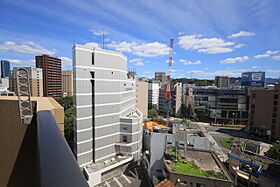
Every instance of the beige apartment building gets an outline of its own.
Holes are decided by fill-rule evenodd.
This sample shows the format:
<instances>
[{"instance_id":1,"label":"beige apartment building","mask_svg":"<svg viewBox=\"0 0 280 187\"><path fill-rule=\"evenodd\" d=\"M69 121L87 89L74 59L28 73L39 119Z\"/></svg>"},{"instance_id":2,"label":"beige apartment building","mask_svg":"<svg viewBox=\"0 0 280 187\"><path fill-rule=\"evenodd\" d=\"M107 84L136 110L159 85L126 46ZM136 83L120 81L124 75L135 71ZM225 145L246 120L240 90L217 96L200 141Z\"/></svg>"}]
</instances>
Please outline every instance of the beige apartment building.
<instances>
[{"instance_id":1,"label":"beige apartment building","mask_svg":"<svg viewBox=\"0 0 280 187\"><path fill-rule=\"evenodd\" d=\"M62 71L62 92L63 96L73 96L73 71L69 70L65 70L67 71Z\"/></svg>"},{"instance_id":2,"label":"beige apartment building","mask_svg":"<svg viewBox=\"0 0 280 187\"><path fill-rule=\"evenodd\" d=\"M143 113L143 117L144 119L148 117L148 82L138 81L137 80L136 87L136 108L137 108Z\"/></svg>"},{"instance_id":3,"label":"beige apartment building","mask_svg":"<svg viewBox=\"0 0 280 187\"><path fill-rule=\"evenodd\" d=\"M16 93L17 95L17 90L15 73L18 68L25 68L29 73L30 81L31 85L31 96L34 97L43 97L43 73L41 68L22 67L21 67L14 67L12 71L12 73L10 81L10 91L12 91Z\"/></svg>"}]
</instances>

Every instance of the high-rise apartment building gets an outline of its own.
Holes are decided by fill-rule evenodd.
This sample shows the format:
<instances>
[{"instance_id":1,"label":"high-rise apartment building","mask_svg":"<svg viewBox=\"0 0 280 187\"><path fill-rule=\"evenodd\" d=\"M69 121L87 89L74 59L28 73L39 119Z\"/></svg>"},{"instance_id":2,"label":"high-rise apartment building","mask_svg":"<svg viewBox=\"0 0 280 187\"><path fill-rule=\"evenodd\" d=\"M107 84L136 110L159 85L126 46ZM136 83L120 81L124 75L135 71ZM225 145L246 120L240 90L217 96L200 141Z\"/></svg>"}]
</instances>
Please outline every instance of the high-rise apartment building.
<instances>
[{"instance_id":1,"label":"high-rise apartment building","mask_svg":"<svg viewBox=\"0 0 280 187\"><path fill-rule=\"evenodd\" d=\"M73 96L73 71L69 70L65 71L62 71L62 90L63 96Z\"/></svg>"},{"instance_id":2,"label":"high-rise apartment building","mask_svg":"<svg viewBox=\"0 0 280 187\"><path fill-rule=\"evenodd\" d=\"M10 90L16 93L17 95L17 87L15 73L18 68L22 68L26 69L29 73L30 84L31 92L31 96L36 97L43 97L43 72L41 68L22 67L14 67L11 74L10 83Z\"/></svg>"},{"instance_id":3,"label":"high-rise apartment building","mask_svg":"<svg viewBox=\"0 0 280 187\"><path fill-rule=\"evenodd\" d=\"M182 83L176 83L174 86L174 113L176 117L180 117L182 113L183 96L183 88Z\"/></svg>"},{"instance_id":4,"label":"high-rise apartment building","mask_svg":"<svg viewBox=\"0 0 280 187\"><path fill-rule=\"evenodd\" d=\"M110 162L115 162L116 155L125 155L132 159L137 160L140 158L142 147L142 128L141 123L144 115L136 108L135 96L136 92L136 77L134 72L127 72L127 60L126 56L116 52L79 45L74 45L73 51L74 87L74 104L75 108L74 119L74 140L76 143L74 149L78 163L81 167L85 166L94 168L94 171L88 173L94 173L101 178L101 172L105 172L106 169L99 170L95 168L94 164Z\"/></svg>"},{"instance_id":5,"label":"high-rise apartment building","mask_svg":"<svg viewBox=\"0 0 280 187\"><path fill-rule=\"evenodd\" d=\"M1 78L8 77L10 77L10 62L6 60L1 60Z\"/></svg>"},{"instance_id":6,"label":"high-rise apartment building","mask_svg":"<svg viewBox=\"0 0 280 187\"><path fill-rule=\"evenodd\" d=\"M138 81L136 83L136 106L143 114L143 118L147 118L148 112L148 82Z\"/></svg>"},{"instance_id":7,"label":"high-rise apartment building","mask_svg":"<svg viewBox=\"0 0 280 187\"><path fill-rule=\"evenodd\" d=\"M45 97L61 97L62 95L62 90L61 71L61 59L44 54L45 55L40 56L36 56L36 67L38 68L42 68L43 72L43 92Z\"/></svg>"},{"instance_id":8,"label":"high-rise apartment building","mask_svg":"<svg viewBox=\"0 0 280 187\"><path fill-rule=\"evenodd\" d=\"M148 102L151 106L152 104L152 108L157 109L158 109L159 101L159 83L148 83Z\"/></svg>"},{"instance_id":9,"label":"high-rise apartment building","mask_svg":"<svg viewBox=\"0 0 280 187\"><path fill-rule=\"evenodd\" d=\"M265 89L252 89L248 92L250 92L249 111L249 132L260 136L264 136L276 140L280 140L280 84L276 84L274 88L269 90Z\"/></svg>"},{"instance_id":10,"label":"high-rise apartment building","mask_svg":"<svg viewBox=\"0 0 280 187\"><path fill-rule=\"evenodd\" d=\"M160 82L161 84L165 84L165 83L167 79L166 73L164 72L155 72L155 80L156 82Z\"/></svg>"},{"instance_id":11,"label":"high-rise apartment building","mask_svg":"<svg viewBox=\"0 0 280 187\"><path fill-rule=\"evenodd\" d=\"M229 77L227 76L215 76L215 80L214 82L215 86L217 86L219 88L225 88L229 87Z\"/></svg>"}]
</instances>

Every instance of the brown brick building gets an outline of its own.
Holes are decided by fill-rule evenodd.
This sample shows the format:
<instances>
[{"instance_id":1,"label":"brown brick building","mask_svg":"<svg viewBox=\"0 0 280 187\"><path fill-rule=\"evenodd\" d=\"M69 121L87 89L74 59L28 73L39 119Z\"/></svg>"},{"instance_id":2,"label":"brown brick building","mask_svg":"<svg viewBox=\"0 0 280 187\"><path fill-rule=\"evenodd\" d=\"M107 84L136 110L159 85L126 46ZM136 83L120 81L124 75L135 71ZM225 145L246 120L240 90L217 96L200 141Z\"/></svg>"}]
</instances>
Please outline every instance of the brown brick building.
<instances>
[{"instance_id":1,"label":"brown brick building","mask_svg":"<svg viewBox=\"0 0 280 187\"><path fill-rule=\"evenodd\" d=\"M62 95L62 90L61 71L61 59L44 54L45 55L40 56L36 56L36 67L38 68L42 68L43 70L43 95L46 97L61 97Z\"/></svg>"},{"instance_id":2,"label":"brown brick building","mask_svg":"<svg viewBox=\"0 0 280 187\"><path fill-rule=\"evenodd\" d=\"M274 88L269 90L262 89L250 90L249 117L249 132L257 135L264 136L271 138L275 140L279 140L280 138L280 84L276 84Z\"/></svg>"}]
</instances>

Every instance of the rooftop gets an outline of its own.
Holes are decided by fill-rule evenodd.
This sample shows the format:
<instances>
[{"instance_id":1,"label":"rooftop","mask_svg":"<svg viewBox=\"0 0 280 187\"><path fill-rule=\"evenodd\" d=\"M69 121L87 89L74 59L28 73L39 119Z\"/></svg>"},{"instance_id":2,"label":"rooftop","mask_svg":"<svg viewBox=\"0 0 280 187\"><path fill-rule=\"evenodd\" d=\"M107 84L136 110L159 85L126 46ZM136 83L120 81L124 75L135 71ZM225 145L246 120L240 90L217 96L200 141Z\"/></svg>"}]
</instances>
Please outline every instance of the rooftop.
<instances>
[{"instance_id":1,"label":"rooftop","mask_svg":"<svg viewBox=\"0 0 280 187\"><path fill-rule=\"evenodd\" d=\"M184 157L184 151L180 150L178 151L177 149L177 155L175 153L175 149L173 148L168 148L166 156L165 161L170 170L176 173L191 175L196 176L197 176L213 178L224 180L228 180L228 176L229 175L225 174L224 168L219 164L217 159L213 153L205 151L193 150L188 150L186 151L186 155ZM176 158L177 156L177 161L176 162Z\"/></svg>"}]
</instances>

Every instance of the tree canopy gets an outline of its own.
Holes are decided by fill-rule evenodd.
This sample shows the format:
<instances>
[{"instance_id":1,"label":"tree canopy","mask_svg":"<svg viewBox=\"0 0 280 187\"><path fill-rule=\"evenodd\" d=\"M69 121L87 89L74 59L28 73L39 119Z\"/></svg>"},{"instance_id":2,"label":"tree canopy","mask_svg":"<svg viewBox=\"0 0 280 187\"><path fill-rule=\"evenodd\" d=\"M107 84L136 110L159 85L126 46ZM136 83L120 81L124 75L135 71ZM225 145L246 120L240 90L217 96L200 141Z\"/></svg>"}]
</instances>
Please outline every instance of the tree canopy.
<instances>
[{"instance_id":1,"label":"tree canopy","mask_svg":"<svg viewBox=\"0 0 280 187\"><path fill-rule=\"evenodd\" d=\"M270 149L266 152L265 153L264 152L265 156L267 156L276 160L280 160L280 144L278 143L274 143Z\"/></svg>"}]
</instances>

